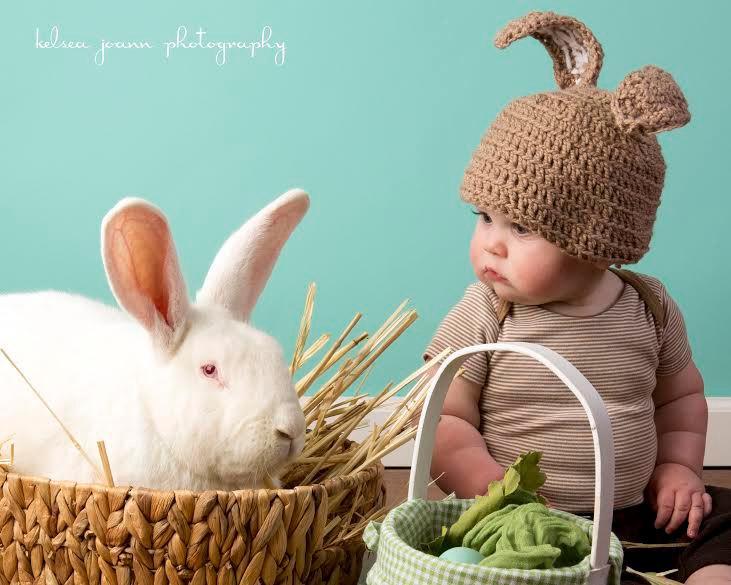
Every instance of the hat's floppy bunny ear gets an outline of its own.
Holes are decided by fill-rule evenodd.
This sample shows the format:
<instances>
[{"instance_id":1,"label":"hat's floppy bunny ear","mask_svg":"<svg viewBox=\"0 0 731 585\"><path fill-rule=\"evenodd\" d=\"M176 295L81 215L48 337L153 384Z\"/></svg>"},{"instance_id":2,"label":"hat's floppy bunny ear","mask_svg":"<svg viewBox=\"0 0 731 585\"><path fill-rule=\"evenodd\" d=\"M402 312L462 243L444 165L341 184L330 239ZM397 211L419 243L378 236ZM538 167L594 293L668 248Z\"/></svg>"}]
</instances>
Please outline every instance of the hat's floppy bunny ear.
<instances>
[{"instance_id":1,"label":"hat's floppy bunny ear","mask_svg":"<svg viewBox=\"0 0 731 585\"><path fill-rule=\"evenodd\" d=\"M540 41L546 48L554 62L554 76L559 87L563 89L576 85L596 85L603 60L603 50L593 34L584 24L574 18L549 12L531 12L523 17L510 22L496 35L495 44L498 48L505 48L514 41L530 35Z\"/></svg>"},{"instance_id":2,"label":"hat's floppy bunny ear","mask_svg":"<svg viewBox=\"0 0 731 585\"><path fill-rule=\"evenodd\" d=\"M226 241L216 256L195 301L201 304L225 306L238 320L248 321L255 304L269 277L280 252L293 230L305 214L309 206L309 196L301 189L294 189L287 192L268 205L248 221Z\"/></svg>"},{"instance_id":3,"label":"hat's floppy bunny ear","mask_svg":"<svg viewBox=\"0 0 731 585\"><path fill-rule=\"evenodd\" d=\"M147 329L156 345L165 351L172 351L187 319L189 306L186 288L180 269L172 236L166 219L160 210L143 200L134 198L126 198L119 202L105 217L102 224L102 255L110 286L119 304Z\"/></svg>"},{"instance_id":4,"label":"hat's floppy bunny ear","mask_svg":"<svg viewBox=\"0 0 731 585\"><path fill-rule=\"evenodd\" d=\"M690 119L687 102L680 88L669 73L653 65L649 65L627 75L612 95L611 107L618 125L627 133L631 133L638 129L652 134L680 127L688 123Z\"/></svg>"}]
</instances>

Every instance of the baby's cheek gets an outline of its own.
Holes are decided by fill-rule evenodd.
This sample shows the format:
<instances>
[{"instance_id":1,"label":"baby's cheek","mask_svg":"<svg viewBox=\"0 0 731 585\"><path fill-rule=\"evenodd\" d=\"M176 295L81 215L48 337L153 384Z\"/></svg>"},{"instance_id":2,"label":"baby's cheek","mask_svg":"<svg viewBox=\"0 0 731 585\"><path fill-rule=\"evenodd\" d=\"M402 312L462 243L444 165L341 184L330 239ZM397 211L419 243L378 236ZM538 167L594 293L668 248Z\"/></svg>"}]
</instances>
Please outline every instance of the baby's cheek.
<instances>
[{"instance_id":1,"label":"baby's cheek","mask_svg":"<svg viewBox=\"0 0 731 585\"><path fill-rule=\"evenodd\" d=\"M481 265L482 261L482 256L480 246L476 242L474 237L470 244L469 255L470 261L476 274L482 271Z\"/></svg>"},{"instance_id":2,"label":"baby's cheek","mask_svg":"<svg viewBox=\"0 0 731 585\"><path fill-rule=\"evenodd\" d=\"M550 262L543 262L539 260L534 260L529 266L525 266L521 273L521 284L526 293L541 296L551 292L556 286L557 282L560 278L560 270Z\"/></svg>"}]
</instances>

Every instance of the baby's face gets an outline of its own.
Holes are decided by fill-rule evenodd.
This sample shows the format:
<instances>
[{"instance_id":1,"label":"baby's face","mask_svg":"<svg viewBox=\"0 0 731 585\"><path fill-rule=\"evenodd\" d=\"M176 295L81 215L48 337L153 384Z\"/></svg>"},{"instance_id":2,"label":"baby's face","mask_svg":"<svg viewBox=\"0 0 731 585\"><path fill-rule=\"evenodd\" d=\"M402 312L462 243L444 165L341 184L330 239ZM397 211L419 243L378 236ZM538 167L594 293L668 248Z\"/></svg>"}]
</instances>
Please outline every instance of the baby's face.
<instances>
[{"instance_id":1,"label":"baby's face","mask_svg":"<svg viewBox=\"0 0 731 585\"><path fill-rule=\"evenodd\" d=\"M570 256L543 238L510 221L506 216L493 210L479 208L476 212L477 220L470 247L470 258L477 278L493 289L501 299L525 305L538 305L566 300L575 296L590 273L596 273L597 266Z\"/></svg>"}]
</instances>

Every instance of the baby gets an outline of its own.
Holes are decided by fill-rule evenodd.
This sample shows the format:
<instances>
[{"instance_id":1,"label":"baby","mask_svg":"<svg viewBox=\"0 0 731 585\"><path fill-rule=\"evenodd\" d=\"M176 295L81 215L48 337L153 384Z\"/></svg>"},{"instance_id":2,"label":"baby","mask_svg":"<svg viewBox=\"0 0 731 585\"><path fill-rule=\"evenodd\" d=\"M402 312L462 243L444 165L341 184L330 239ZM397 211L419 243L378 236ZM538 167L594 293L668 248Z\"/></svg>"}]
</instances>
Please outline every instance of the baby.
<instances>
[{"instance_id":1,"label":"baby","mask_svg":"<svg viewBox=\"0 0 731 585\"><path fill-rule=\"evenodd\" d=\"M679 527L694 541L686 548L668 548L655 561L677 563L680 578L689 583L731 583L731 491L704 485L701 479L707 420L702 378L692 358L682 315L659 279L612 267L637 262L648 249L664 180L665 164L655 134L685 125L690 119L684 95L669 74L651 65L629 74L612 93L595 87L604 54L590 30L574 19L549 13L532 13L508 25L495 39L499 48L530 34L542 42L553 59L558 91L516 99L503 110L485 134L466 171L461 190L462 199L475 206L476 222L469 255L477 280L443 320L423 357L428 360L443 349L500 341L522 341L543 344L565 357L587 377L603 398L612 423L616 454L614 530L622 540L646 542L682 538ZM548 476L543 493L553 507L584 514L594 508L594 453L590 427L582 407L565 385L541 364L514 352L475 355L465 362L465 372L451 383L438 427L431 472L443 490L467 499L486 492L489 482L502 477L505 469L522 451L543 451L542 467ZM626 563L636 569L654 553L642 553L646 556ZM648 571L673 568L655 565Z\"/></svg>"}]
</instances>

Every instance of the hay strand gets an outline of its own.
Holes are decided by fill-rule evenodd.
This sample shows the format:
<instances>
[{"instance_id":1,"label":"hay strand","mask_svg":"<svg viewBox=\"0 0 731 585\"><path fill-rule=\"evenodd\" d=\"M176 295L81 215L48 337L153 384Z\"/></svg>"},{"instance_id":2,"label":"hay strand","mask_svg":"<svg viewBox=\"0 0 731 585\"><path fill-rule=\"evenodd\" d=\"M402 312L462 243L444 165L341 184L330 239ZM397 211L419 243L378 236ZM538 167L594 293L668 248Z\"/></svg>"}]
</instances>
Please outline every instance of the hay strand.
<instances>
[{"instance_id":1,"label":"hay strand","mask_svg":"<svg viewBox=\"0 0 731 585\"><path fill-rule=\"evenodd\" d=\"M305 346L309 333L316 289L315 283L311 283L308 288L303 315L301 321L299 333L297 338L290 368L290 374L294 374L300 366Z\"/></svg>"},{"instance_id":2,"label":"hay strand","mask_svg":"<svg viewBox=\"0 0 731 585\"><path fill-rule=\"evenodd\" d=\"M288 485L319 483L331 478L358 473L413 439L417 433L418 418L431 378L428 372L452 350L447 349L396 384L390 382L377 392L367 390L366 383L378 359L418 318L416 311L407 308L408 300L404 300L384 321L371 336L367 332L347 340L362 315L357 313L331 345L316 365L296 382L297 394L301 396L308 392L303 408L308 426L304 450L285 472L284 481ZM376 410L382 410L394 397L405 392L398 408L388 414L384 422L374 425L359 445L349 443L348 438L352 432L364 426ZM314 299L309 293L300 325L300 333L295 351L305 355L314 355L315 351L299 349L306 346L306 336L311 330L311 321L314 310ZM363 522L351 514L344 516L341 529L332 533L340 539L347 539L356 528L351 522ZM293 357L292 363L298 366L302 364L302 358ZM355 396L346 395L354 390Z\"/></svg>"},{"instance_id":3,"label":"hay strand","mask_svg":"<svg viewBox=\"0 0 731 585\"><path fill-rule=\"evenodd\" d=\"M628 566L627 565L626 570L628 573L640 576L652 585L682 585L681 582L670 579L666 575L677 572L676 569L671 570L660 573L646 573L635 570Z\"/></svg>"},{"instance_id":4,"label":"hay strand","mask_svg":"<svg viewBox=\"0 0 731 585\"><path fill-rule=\"evenodd\" d=\"M684 548L689 546L689 542L661 543L648 544L626 541L620 541L624 549L646 549L669 548Z\"/></svg>"},{"instance_id":5,"label":"hay strand","mask_svg":"<svg viewBox=\"0 0 731 585\"><path fill-rule=\"evenodd\" d=\"M98 441L97 445L106 481L109 487L114 487L114 482L112 473L104 441Z\"/></svg>"}]
</instances>

